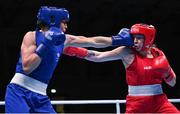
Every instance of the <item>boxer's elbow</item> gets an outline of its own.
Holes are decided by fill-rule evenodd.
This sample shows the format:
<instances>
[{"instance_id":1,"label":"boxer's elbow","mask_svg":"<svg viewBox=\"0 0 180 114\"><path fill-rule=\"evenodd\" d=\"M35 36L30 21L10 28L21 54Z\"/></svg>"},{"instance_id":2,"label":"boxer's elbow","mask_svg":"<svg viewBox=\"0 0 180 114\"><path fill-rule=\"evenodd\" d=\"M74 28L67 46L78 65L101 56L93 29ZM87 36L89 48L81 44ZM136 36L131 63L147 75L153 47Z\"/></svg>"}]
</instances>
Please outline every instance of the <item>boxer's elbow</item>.
<instances>
[{"instance_id":1,"label":"boxer's elbow","mask_svg":"<svg viewBox=\"0 0 180 114\"><path fill-rule=\"evenodd\" d=\"M29 65L25 64L23 66L23 70L25 74L30 74L32 71L32 69Z\"/></svg>"},{"instance_id":2,"label":"boxer's elbow","mask_svg":"<svg viewBox=\"0 0 180 114\"><path fill-rule=\"evenodd\" d=\"M30 74L33 70L34 69L33 66L34 68L33 64L32 64L28 61L24 61L22 67L23 65L23 70L25 74Z\"/></svg>"},{"instance_id":3,"label":"boxer's elbow","mask_svg":"<svg viewBox=\"0 0 180 114\"><path fill-rule=\"evenodd\" d=\"M171 85L173 87L174 87L176 83L176 79L173 79Z\"/></svg>"},{"instance_id":4,"label":"boxer's elbow","mask_svg":"<svg viewBox=\"0 0 180 114\"><path fill-rule=\"evenodd\" d=\"M28 74L32 71L27 67L23 67L23 70L25 74Z\"/></svg>"},{"instance_id":5,"label":"boxer's elbow","mask_svg":"<svg viewBox=\"0 0 180 114\"><path fill-rule=\"evenodd\" d=\"M30 59L25 59L22 61L22 65L24 73L28 74L32 72L34 70L39 66L41 62L41 58L37 56L35 56Z\"/></svg>"},{"instance_id":6,"label":"boxer's elbow","mask_svg":"<svg viewBox=\"0 0 180 114\"><path fill-rule=\"evenodd\" d=\"M174 87L176 83L176 78L173 78L171 81L167 82L166 83L172 87Z\"/></svg>"},{"instance_id":7,"label":"boxer's elbow","mask_svg":"<svg viewBox=\"0 0 180 114\"><path fill-rule=\"evenodd\" d=\"M176 82L168 84L172 87L174 87L176 83Z\"/></svg>"}]
</instances>

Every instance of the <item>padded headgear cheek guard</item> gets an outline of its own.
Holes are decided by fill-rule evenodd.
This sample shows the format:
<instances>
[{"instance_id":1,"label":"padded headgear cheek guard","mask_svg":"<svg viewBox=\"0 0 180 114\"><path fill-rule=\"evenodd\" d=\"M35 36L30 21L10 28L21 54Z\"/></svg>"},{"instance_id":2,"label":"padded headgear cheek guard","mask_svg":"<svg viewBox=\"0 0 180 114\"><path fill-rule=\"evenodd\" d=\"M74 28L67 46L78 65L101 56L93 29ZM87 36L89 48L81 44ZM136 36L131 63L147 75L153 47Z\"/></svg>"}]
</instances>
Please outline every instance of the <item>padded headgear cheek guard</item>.
<instances>
[{"instance_id":1,"label":"padded headgear cheek guard","mask_svg":"<svg viewBox=\"0 0 180 114\"><path fill-rule=\"evenodd\" d=\"M59 28L60 23L62 20L69 21L69 12L64 8L60 8L52 7L42 6L39 10L37 16L38 20L39 20L45 23L50 27L55 26L53 27L57 27Z\"/></svg>"},{"instance_id":2,"label":"padded headgear cheek guard","mask_svg":"<svg viewBox=\"0 0 180 114\"><path fill-rule=\"evenodd\" d=\"M145 39L144 44L142 50L145 50L152 46L153 43L155 38L156 30L154 26L153 25L141 24L134 24L131 28L130 32L132 35L135 34L141 34L145 36Z\"/></svg>"}]
</instances>

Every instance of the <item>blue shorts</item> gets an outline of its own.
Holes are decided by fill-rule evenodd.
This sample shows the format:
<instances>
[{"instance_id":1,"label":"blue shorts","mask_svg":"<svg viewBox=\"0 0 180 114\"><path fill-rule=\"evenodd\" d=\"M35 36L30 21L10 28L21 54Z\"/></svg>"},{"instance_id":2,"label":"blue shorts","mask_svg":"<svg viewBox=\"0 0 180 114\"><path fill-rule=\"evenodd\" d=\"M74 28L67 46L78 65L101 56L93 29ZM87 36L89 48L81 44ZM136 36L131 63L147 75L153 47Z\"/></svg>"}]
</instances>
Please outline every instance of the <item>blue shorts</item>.
<instances>
[{"instance_id":1,"label":"blue shorts","mask_svg":"<svg viewBox=\"0 0 180 114\"><path fill-rule=\"evenodd\" d=\"M33 92L27 89L15 84L11 83L7 86L7 88L5 98L5 112L8 113L36 113L34 112L39 113L56 113L52 105L48 96L42 95L38 93Z\"/></svg>"}]
</instances>

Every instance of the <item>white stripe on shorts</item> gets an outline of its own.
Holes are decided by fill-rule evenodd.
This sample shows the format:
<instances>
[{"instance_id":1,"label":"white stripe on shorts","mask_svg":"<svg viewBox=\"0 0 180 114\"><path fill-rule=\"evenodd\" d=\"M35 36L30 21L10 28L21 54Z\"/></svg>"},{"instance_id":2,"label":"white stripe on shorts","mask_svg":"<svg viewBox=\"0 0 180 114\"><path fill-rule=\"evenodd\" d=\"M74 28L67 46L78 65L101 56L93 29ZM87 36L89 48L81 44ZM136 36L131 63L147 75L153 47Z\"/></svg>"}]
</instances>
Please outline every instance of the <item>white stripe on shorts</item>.
<instances>
[{"instance_id":1,"label":"white stripe on shorts","mask_svg":"<svg viewBox=\"0 0 180 114\"><path fill-rule=\"evenodd\" d=\"M46 95L47 84L39 81L30 77L20 73L16 73L12 79L10 83L14 83L23 87L34 92L44 95Z\"/></svg>"},{"instance_id":2,"label":"white stripe on shorts","mask_svg":"<svg viewBox=\"0 0 180 114\"><path fill-rule=\"evenodd\" d=\"M128 90L129 94L127 95L136 96L145 96L158 95L163 93L162 87L161 84L153 84L151 85L142 85L134 86L128 85Z\"/></svg>"}]
</instances>

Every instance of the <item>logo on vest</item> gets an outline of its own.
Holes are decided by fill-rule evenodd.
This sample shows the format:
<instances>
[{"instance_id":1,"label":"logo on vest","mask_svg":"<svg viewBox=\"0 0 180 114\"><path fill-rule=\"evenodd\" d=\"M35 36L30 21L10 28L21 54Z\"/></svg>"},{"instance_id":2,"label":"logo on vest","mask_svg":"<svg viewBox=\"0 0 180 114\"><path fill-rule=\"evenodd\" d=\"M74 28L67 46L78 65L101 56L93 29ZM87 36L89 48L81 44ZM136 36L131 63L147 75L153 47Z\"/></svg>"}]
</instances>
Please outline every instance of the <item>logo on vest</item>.
<instances>
[{"instance_id":1,"label":"logo on vest","mask_svg":"<svg viewBox=\"0 0 180 114\"><path fill-rule=\"evenodd\" d=\"M58 62L59 61L60 53L57 53L56 58L56 62Z\"/></svg>"},{"instance_id":2,"label":"logo on vest","mask_svg":"<svg viewBox=\"0 0 180 114\"><path fill-rule=\"evenodd\" d=\"M152 69L152 66L146 66L145 65L144 70L148 70Z\"/></svg>"}]
</instances>

